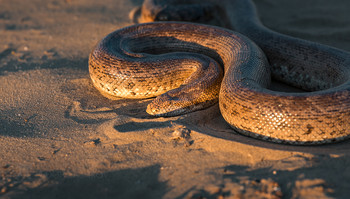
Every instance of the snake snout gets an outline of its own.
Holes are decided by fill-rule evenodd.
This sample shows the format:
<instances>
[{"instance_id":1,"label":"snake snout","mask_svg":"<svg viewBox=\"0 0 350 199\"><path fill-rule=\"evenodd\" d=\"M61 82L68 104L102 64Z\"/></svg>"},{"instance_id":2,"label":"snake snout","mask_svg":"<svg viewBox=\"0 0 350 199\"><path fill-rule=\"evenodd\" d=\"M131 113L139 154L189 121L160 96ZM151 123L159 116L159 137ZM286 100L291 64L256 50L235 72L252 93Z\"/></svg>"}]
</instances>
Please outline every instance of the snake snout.
<instances>
[{"instance_id":1,"label":"snake snout","mask_svg":"<svg viewBox=\"0 0 350 199\"><path fill-rule=\"evenodd\" d=\"M203 98L203 95L197 95L190 92L182 92L178 90L179 88L170 91L159 96L154 99L147 107L146 112L151 115L155 116L168 117L177 116L193 112L204 109L213 105L218 102L218 97L208 98L207 100L201 101L200 98ZM180 95L174 95L174 93L178 93Z\"/></svg>"},{"instance_id":2,"label":"snake snout","mask_svg":"<svg viewBox=\"0 0 350 199\"><path fill-rule=\"evenodd\" d=\"M146 112L151 115L158 116L175 116L177 115L184 114L185 111L183 110L186 105L180 102L178 97L174 96L173 97L168 94L169 93L165 93L155 98L147 107Z\"/></svg>"}]
</instances>

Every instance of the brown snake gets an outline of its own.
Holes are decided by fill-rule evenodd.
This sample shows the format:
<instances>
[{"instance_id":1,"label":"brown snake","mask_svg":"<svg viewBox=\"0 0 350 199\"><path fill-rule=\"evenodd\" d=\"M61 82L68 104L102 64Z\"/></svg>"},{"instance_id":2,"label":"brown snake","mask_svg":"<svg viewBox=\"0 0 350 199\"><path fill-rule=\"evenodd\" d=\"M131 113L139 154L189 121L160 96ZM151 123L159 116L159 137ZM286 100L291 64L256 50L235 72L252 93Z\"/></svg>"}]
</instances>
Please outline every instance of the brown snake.
<instances>
[{"instance_id":1,"label":"brown snake","mask_svg":"<svg viewBox=\"0 0 350 199\"><path fill-rule=\"evenodd\" d=\"M232 0L229 16L230 23L239 33L223 28L198 24L169 22L141 24L120 29L107 35L93 50L89 58L89 71L93 83L101 92L116 96L128 98L146 98L158 96L147 106L147 113L159 116L169 116L182 114L207 107L219 101L220 110L225 120L237 131L248 136L280 143L299 144L319 144L337 142L350 136L350 83L349 78L350 54L338 49L276 33L262 25L258 18L253 3L248 0ZM272 77L276 79L311 92L299 93L288 93L269 90L268 87ZM224 76L222 81L222 71L219 65L223 66Z\"/></svg>"}]
</instances>

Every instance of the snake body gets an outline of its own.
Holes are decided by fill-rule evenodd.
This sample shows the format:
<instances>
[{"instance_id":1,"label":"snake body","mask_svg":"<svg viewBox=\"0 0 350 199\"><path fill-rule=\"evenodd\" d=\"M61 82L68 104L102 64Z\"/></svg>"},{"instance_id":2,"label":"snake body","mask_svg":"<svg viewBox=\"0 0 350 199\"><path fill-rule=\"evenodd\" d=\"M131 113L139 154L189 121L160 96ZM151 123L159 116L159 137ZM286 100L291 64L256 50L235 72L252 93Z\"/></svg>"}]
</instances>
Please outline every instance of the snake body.
<instances>
[{"instance_id":1,"label":"snake body","mask_svg":"<svg viewBox=\"0 0 350 199\"><path fill-rule=\"evenodd\" d=\"M169 116L182 114L207 107L219 101L220 110L224 119L237 131L248 136L280 143L297 144L321 144L339 141L350 136L350 83L349 78L350 54L342 50L276 33L262 25L258 18L253 3L247 0L234 0L228 8L233 9L228 15L231 24L239 33L227 29L199 24L170 22L139 24L121 29L109 34L94 48L89 58L89 69L91 78L96 88L105 93L116 96L128 98L145 98L159 96L146 107L149 114L160 116ZM312 92L298 93L288 93L269 90L268 87L272 77L276 79ZM218 66L223 66L223 72Z\"/></svg>"}]
</instances>

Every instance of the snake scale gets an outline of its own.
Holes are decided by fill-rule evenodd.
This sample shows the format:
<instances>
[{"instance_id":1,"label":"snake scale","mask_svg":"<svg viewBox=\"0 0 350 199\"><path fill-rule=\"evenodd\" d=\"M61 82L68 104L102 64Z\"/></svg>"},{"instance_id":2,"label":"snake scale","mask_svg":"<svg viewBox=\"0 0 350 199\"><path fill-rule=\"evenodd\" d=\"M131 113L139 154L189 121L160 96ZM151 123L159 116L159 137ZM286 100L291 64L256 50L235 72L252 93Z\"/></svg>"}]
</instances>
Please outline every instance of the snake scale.
<instances>
[{"instance_id":1,"label":"snake scale","mask_svg":"<svg viewBox=\"0 0 350 199\"><path fill-rule=\"evenodd\" d=\"M304 145L331 143L348 138L350 133L350 84L349 77L350 53L335 48L287 36L268 29L260 22L253 3L249 0L233 0L224 9L231 9L226 15L235 31L213 26L179 22L160 22L139 24L123 28L111 33L101 40L89 55L89 70L94 86L103 93L124 98L148 98L158 96L147 107L147 113L158 116L170 116L183 114L208 107L218 102L223 117L232 128L242 134L261 139L281 143ZM270 90L269 85L272 78L311 92L290 93ZM171 20L162 7L157 7L153 14L162 13L161 19ZM157 0L146 0L145 3L153 2Z\"/></svg>"}]
</instances>

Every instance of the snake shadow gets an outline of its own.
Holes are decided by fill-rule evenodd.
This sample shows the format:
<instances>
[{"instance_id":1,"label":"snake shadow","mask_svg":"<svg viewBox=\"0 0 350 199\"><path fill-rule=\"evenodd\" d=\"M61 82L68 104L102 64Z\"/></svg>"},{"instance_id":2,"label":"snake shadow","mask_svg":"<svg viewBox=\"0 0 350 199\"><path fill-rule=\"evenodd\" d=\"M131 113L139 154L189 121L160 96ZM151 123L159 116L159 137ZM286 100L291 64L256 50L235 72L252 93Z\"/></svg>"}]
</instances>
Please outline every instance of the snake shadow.
<instances>
[{"instance_id":1,"label":"snake shadow","mask_svg":"<svg viewBox=\"0 0 350 199\"><path fill-rule=\"evenodd\" d=\"M261 140L246 136L237 132L231 128L221 115L218 104L204 110L198 111L188 114L176 121L176 123L184 124L189 128L201 133L205 134L222 139L228 140L249 145L256 147L260 147L264 148L277 150L288 151L302 152L316 154L350 154L350 139L335 143L319 145L298 145L280 144Z\"/></svg>"}]
</instances>

